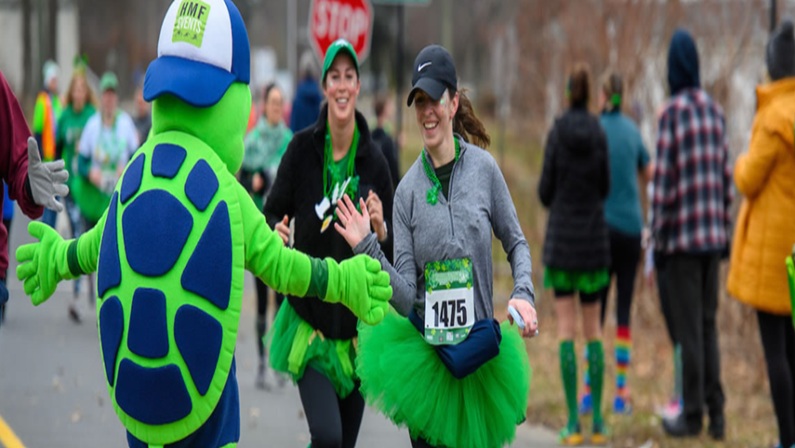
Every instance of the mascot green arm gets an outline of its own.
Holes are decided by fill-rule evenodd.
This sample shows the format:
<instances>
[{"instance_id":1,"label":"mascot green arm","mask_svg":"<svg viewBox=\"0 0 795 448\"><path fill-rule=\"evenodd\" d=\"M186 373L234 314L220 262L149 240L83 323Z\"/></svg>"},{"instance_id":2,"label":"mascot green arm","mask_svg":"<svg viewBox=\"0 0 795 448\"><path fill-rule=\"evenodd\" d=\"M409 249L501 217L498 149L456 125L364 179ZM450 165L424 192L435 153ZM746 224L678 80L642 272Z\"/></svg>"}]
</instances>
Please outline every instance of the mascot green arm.
<instances>
[{"instance_id":1,"label":"mascot green arm","mask_svg":"<svg viewBox=\"0 0 795 448\"><path fill-rule=\"evenodd\" d=\"M72 279L89 272L96 271L99 251L100 229L104 228L104 214L99 223L93 228L77 239L64 240L56 230L41 222L34 221L29 224L28 231L38 241L20 246L15 253L18 262L17 275L22 282L25 293L30 296L33 304L38 305L49 299L54 292L58 283L65 279Z\"/></svg>"},{"instance_id":2,"label":"mascot green arm","mask_svg":"<svg viewBox=\"0 0 795 448\"><path fill-rule=\"evenodd\" d=\"M372 325L381 321L388 310L388 302L392 295L389 275L381 270L380 263L369 257L362 255L345 260L339 263L330 258L318 259L284 246L280 236L268 226L263 214L259 211L251 198L242 186L238 187L238 195L244 222L246 251L246 268L278 292L298 296L318 297L327 302L334 303L341 303L350 309L360 320Z\"/></svg>"}]
</instances>

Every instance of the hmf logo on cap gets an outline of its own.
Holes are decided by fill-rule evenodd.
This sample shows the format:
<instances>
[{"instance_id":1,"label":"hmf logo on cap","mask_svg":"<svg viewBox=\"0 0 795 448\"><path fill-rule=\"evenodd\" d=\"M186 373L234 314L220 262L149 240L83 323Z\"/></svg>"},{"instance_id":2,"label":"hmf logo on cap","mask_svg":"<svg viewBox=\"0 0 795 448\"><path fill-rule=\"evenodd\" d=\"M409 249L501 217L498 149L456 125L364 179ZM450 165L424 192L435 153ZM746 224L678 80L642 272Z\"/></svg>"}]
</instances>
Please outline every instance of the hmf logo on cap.
<instances>
[{"instance_id":1,"label":"hmf logo on cap","mask_svg":"<svg viewBox=\"0 0 795 448\"><path fill-rule=\"evenodd\" d=\"M183 42L191 44L197 47L201 47L210 10L210 6L206 3L199 0L183 0L179 8L175 22L172 38L172 42Z\"/></svg>"}]
</instances>

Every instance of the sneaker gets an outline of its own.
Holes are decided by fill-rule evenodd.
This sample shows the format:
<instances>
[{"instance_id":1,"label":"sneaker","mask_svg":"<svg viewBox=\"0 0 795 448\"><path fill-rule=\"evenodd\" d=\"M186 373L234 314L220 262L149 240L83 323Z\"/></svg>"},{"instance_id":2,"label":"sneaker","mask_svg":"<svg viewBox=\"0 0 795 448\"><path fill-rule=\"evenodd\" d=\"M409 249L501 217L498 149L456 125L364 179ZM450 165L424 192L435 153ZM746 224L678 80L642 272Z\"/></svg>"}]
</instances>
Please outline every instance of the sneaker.
<instances>
[{"instance_id":1,"label":"sneaker","mask_svg":"<svg viewBox=\"0 0 795 448\"><path fill-rule=\"evenodd\" d=\"M679 399L673 399L669 401L669 402L662 406L657 408L657 414L665 419L673 419L681 413L682 409L682 401Z\"/></svg>"},{"instance_id":2,"label":"sneaker","mask_svg":"<svg viewBox=\"0 0 795 448\"><path fill-rule=\"evenodd\" d=\"M613 410L614 414L621 414L626 415L631 414L632 410L631 399L630 401L629 397L616 396L614 400L613 406Z\"/></svg>"},{"instance_id":3,"label":"sneaker","mask_svg":"<svg viewBox=\"0 0 795 448\"><path fill-rule=\"evenodd\" d=\"M606 427L603 422L594 422L593 427L592 435L590 441L592 445L602 446L607 445L609 435Z\"/></svg>"},{"instance_id":4,"label":"sneaker","mask_svg":"<svg viewBox=\"0 0 795 448\"><path fill-rule=\"evenodd\" d=\"M586 415L591 413L593 409L592 398L590 394L584 394L580 402L579 409L579 413L582 415Z\"/></svg>"},{"instance_id":5,"label":"sneaker","mask_svg":"<svg viewBox=\"0 0 795 448\"><path fill-rule=\"evenodd\" d=\"M700 424L688 424L684 414L680 414L679 416L673 419L663 419L662 426L664 430L669 436L676 437L691 437L698 436L701 432L702 429Z\"/></svg>"},{"instance_id":6,"label":"sneaker","mask_svg":"<svg viewBox=\"0 0 795 448\"><path fill-rule=\"evenodd\" d=\"M568 446L578 446L584 444L584 438L582 435L579 424L574 425L570 425L565 427L560 431L558 441L561 445Z\"/></svg>"}]
</instances>

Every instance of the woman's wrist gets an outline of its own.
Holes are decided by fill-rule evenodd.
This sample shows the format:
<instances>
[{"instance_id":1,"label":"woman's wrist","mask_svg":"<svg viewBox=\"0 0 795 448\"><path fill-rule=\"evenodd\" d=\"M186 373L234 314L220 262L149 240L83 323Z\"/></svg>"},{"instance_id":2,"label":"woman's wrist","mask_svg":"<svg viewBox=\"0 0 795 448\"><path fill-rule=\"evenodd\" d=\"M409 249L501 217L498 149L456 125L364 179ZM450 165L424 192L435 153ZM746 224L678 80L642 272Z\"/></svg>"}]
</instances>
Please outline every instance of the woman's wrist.
<instances>
[{"instance_id":1,"label":"woman's wrist","mask_svg":"<svg viewBox=\"0 0 795 448\"><path fill-rule=\"evenodd\" d=\"M388 237L388 228L385 220L384 222L383 220L382 224L379 229L376 230L376 235L379 242L384 242Z\"/></svg>"}]
</instances>

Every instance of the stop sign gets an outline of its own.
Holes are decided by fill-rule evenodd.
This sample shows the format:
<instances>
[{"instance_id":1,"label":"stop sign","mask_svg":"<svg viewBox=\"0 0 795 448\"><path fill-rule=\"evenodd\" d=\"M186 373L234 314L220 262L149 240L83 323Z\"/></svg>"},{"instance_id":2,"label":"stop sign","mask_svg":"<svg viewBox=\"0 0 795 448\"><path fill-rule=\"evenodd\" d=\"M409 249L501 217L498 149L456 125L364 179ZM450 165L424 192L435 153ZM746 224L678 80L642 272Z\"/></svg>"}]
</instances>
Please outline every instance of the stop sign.
<instances>
[{"instance_id":1,"label":"stop sign","mask_svg":"<svg viewBox=\"0 0 795 448\"><path fill-rule=\"evenodd\" d=\"M310 42L319 59L323 60L327 48L337 39L343 38L349 41L355 49L360 65L369 54L372 26L373 9L369 0L312 0L310 8L309 28Z\"/></svg>"}]
</instances>

